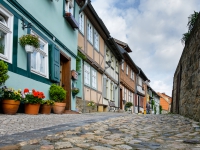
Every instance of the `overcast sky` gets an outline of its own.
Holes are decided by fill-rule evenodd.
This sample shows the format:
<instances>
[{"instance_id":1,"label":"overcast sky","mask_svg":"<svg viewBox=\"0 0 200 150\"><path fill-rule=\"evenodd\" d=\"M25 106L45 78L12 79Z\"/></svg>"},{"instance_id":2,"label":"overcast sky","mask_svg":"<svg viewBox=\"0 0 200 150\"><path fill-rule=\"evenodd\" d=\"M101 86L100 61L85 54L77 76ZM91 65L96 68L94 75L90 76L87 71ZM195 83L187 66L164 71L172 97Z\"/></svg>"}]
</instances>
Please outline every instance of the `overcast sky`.
<instances>
[{"instance_id":1,"label":"overcast sky","mask_svg":"<svg viewBox=\"0 0 200 150\"><path fill-rule=\"evenodd\" d=\"M147 77L151 80L150 84L153 89L158 92L164 92L170 96L171 96L173 83L173 76L182 52L184 47L181 42L182 34L187 32L187 28L188 16L195 11L200 11L200 0L92 0L92 4L94 8L107 27L111 34L111 36L127 43L133 52L129 54L132 58L135 63L143 70Z\"/></svg>"}]
</instances>

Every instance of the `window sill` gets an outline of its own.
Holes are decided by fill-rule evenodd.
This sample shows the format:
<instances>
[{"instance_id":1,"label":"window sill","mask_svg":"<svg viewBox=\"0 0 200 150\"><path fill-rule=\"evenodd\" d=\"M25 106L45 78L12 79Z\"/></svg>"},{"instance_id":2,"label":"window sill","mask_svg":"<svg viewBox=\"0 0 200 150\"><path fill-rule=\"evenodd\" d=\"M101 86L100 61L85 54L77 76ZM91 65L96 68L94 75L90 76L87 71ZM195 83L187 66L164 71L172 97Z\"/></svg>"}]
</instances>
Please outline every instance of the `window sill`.
<instances>
[{"instance_id":1,"label":"window sill","mask_svg":"<svg viewBox=\"0 0 200 150\"><path fill-rule=\"evenodd\" d=\"M93 44L88 38L87 40L91 45L92 47L93 45Z\"/></svg>"},{"instance_id":2,"label":"window sill","mask_svg":"<svg viewBox=\"0 0 200 150\"><path fill-rule=\"evenodd\" d=\"M79 29L79 33L84 37L84 33L80 30Z\"/></svg>"},{"instance_id":3,"label":"window sill","mask_svg":"<svg viewBox=\"0 0 200 150\"><path fill-rule=\"evenodd\" d=\"M7 57L5 55L1 54L0 55L0 59L9 63L11 63Z\"/></svg>"},{"instance_id":4,"label":"window sill","mask_svg":"<svg viewBox=\"0 0 200 150\"><path fill-rule=\"evenodd\" d=\"M38 75L48 79L48 77L46 75L39 72L33 69L31 69L31 72Z\"/></svg>"},{"instance_id":5,"label":"window sill","mask_svg":"<svg viewBox=\"0 0 200 150\"><path fill-rule=\"evenodd\" d=\"M66 18L66 19L73 29L78 29L79 27L78 23L75 19L71 13L67 12L66 12L64 17Z\"/></svg>"}]
</instances>

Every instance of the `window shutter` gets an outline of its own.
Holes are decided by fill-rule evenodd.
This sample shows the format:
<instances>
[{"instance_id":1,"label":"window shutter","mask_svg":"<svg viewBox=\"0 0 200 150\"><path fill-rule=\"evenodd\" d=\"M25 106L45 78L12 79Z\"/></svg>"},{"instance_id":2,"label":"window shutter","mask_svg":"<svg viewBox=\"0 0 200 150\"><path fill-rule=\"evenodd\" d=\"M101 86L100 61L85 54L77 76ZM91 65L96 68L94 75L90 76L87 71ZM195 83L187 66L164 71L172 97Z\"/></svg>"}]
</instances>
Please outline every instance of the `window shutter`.
<instances>
[{"instance_id":1,"label":"window shutter","mask_svg":"<svg viewBox=\"0 0 200 150\"><path fill-rule=\"evenodd\" d=\"M107 79L105 78L103 78L103 97L106 98L107 98Z\"/></svg>"},{"instance_id":2,"label":"window shutter","mask_svg":"<svg viewBox=\"0 0 200 150\"><path fill-rule=\"evenodd\" d=\"M60 50L54 45L49 45L50 55L50 79L55 82L60 82Z\"/></svg>"},{"instance_id":3,"label":"window shutter","mask_svg":"<svg viewBox=\"0 0 200 150\"><path fill-rule=\"evenodd\" d=\"M113 90L113 99L115 102L115 98L116 88L117 87L114 83Z\"/></svg>"}]
</instances>

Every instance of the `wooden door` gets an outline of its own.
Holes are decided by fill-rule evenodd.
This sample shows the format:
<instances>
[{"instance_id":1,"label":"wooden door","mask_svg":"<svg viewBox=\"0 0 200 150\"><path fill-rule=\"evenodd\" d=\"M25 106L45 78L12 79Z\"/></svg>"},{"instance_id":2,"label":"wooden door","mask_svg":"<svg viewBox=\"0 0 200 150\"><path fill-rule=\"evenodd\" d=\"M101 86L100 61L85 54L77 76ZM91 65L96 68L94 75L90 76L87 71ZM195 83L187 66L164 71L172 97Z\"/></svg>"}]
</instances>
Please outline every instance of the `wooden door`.
<instances>
[{"instance_id":1,"label":"wooden door","mask_svg":"<svg viewBox=\"0 0 200 150\"><path fill-rule=\"evenodd\" d=\"M122 89L120 89L120 109L122 109L122 104L123 106L122 99Z\"/></svg>"},{"instance_id":2,"label":"wooden door","mask_svg":"<svg viewBox=\"0 0 200 150\"><path fill-rule=\"evenodd\" d=\"M68 58L62 54L60 54L60 86L62 86L67 92L67 93L66 97L64 101L66 104L66 110L71 110L71 69L70 65L71 67L71 62L69 58Z\"/></svg>"}]
</instances>

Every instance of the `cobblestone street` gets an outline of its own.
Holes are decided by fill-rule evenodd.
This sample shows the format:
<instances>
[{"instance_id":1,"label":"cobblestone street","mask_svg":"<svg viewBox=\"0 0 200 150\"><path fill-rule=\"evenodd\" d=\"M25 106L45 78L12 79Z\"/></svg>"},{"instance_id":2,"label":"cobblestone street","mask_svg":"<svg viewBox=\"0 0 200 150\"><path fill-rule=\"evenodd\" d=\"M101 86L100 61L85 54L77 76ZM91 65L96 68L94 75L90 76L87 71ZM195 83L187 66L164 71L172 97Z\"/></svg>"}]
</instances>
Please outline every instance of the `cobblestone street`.
<instances>
[{"instance_id":1,"label":"cobblestone street","mask_svg":"<svg viewBox=\"0 0 200 150\"><path fill-rule=\"evenodd\" d=\"M40 115L36 116L24 115L20 115L20 114L13 116L0 115L0 131L1 135L0 140L0 149L8 149L12 150L16 149L25 150L49 150L58 149L81 150L91 149L92 150L113 150L111 149L124 150L138 149L145 150L157 149L174 150L200 150L200 130L199 123L179 115L139 115L123 113L92 113L94 114L66 115Z\"/></svg>"}]
</instances>

